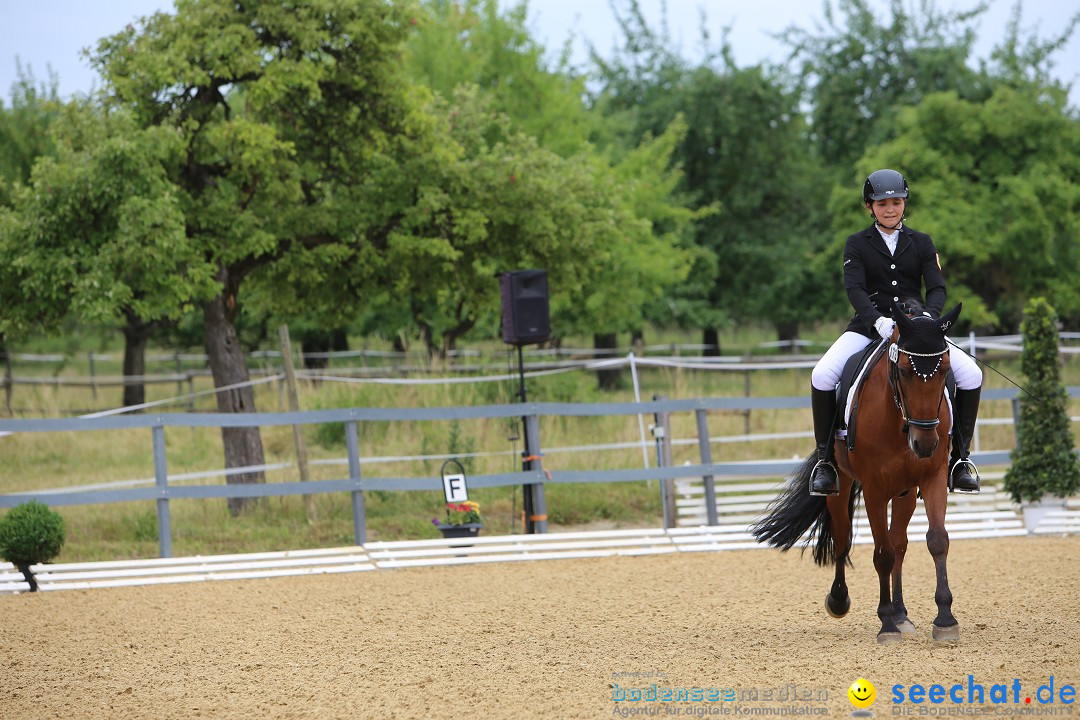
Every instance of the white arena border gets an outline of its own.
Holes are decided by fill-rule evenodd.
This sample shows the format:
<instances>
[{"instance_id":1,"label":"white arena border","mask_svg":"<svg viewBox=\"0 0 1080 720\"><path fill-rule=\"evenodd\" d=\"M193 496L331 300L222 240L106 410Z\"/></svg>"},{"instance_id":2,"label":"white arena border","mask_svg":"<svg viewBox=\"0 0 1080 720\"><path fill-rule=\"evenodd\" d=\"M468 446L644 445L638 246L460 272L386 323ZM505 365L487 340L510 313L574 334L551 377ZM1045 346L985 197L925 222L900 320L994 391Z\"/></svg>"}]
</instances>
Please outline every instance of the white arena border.
<instances>
[{"instance_id":1,"label":"white arena border","mask_svg":"<svg viewBox=\"0 0 1080 720\"><path fill-rule=\"evenodd\" d=\"M656 528L439 539L370 542L362 546L224 555L39 565L31 566L41 591L71 590L332 574L360 572L408 567L652 555L733 550L764 549L749 533L745 524L672 528ZM961 517L949 525L950 540L958 540L1029 535L1021 522L998 517L977 519ZM30 589L19 571L8 563L0 563L0 594L25 592ZM1053 517L1034 531L1043 535L1080 534L1080 518ZM854 544L872 543L869 532L856 532ZM923 528L915 526L912 542L920 541Z\"/></svg>"}]
</instances>

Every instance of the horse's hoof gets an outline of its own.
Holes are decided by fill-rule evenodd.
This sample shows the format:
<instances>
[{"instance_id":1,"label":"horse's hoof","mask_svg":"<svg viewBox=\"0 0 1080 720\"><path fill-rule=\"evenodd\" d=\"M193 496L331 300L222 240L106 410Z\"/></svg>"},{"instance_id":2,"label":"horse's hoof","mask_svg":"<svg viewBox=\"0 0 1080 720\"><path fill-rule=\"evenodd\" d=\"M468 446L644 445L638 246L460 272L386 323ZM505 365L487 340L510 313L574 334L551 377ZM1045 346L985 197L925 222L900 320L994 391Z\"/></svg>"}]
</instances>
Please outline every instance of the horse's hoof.
<instances>
[{"instance_id":1,"label":"horse's hoof","mask_svg":"<svg viewBox=\"0 0 1080 720\"><path fill-rule=\"evenodd\" d=\"M913 622L906 618L896 624L902 634L913 634L916 632L916 628Z\"/></svg>"},{"instance_id":2,"label":"horse's hoof","mask_svg":"<svg viewBox=\"0 0 1080 720\"><path fill-rule=\"evenodd\" d=\"M879 632L877 636L877 643L883 645L903 642L902 641L902 634L899 632Z\"/></svg>"},{"instance_id":3,"label":"horse's hoof","mask_svg":"<svg viewBox=\"0 0 1080 720\"><path fill-rule=\"evenodd\" d=\"M935 625L933 628L932 633L933 640L940 642L957 641L959 638L959 628L958 624L946 627L939 627Z\"/></svg>"},{"instance_id":4,"label":"horse's hoof","mask_svg":"<svg viewBox=\"0 0 1080 720\"><path fill-rule=\"evenodd\" d=\"M825 606L829 616L838 619L842 618L846 615L850 608L851 601L850 600L850 595L846 600L844 606L841 610L834 610L831 603L832 594L826 595Z\"/></svg>"}]
</instances>

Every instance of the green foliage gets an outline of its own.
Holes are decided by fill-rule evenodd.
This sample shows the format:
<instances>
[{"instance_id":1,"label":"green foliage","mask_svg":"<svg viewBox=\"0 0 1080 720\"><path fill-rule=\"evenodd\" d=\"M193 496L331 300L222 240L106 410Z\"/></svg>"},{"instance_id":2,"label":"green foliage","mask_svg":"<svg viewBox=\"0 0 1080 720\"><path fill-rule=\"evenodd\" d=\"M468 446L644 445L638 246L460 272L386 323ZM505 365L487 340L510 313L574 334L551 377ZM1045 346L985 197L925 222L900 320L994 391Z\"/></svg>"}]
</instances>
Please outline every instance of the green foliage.
<instances>
[{"instance_id":1,"label":"green foliage","mask_svg":"<svg viewBox=\"0 0 1080 720\"><path fill-rule=\"evenodd\" d=\"M1021 394L1021 411L1017 427L1017 448L1012 455L1012 464L1005 476L1005 487L1016 502L1039 500L1045 493L1067 498L1080 490L1080 464L1073 449L1074 445L1067 409L1067 396L1060 379L1057 318L1054 310L1044 298L1034 298L1027 305L1022 326L1024 345L1021 362L1027 388L1038 400Z\"/></svg>"},{"instance_id":2,"label":"green foliage","mask_svg":"<svg viewBox=\"0 0 1080 720\"><path fill-rule=\"evenodd\" d=\"M1080 251L1075 241L1080 227L1080 126L1065 105L1063 96L1031 88L1000 87L984 102L966 101L952 92L929 95L916 107L907 108L897 117L895 138L868 151L858 162L859 177L882 166L903 169L913 189L908 212L911 225L933 236L949 286L950 301L963 301L966 321L973 327L1011 332L1018 324L1026 298L1040 295L1052 298L1057 311L1070 327L1080 323L1080 290L1073 279L1080 273ZM869 221L853 184L836 190L832 199L835 258L846 234Z\"/></svg>"},{"instance_id":3,"label":"green foliage","mask_svg":"<svg viewBox=\"0 0 1080 720\"><path fill-rule=\"evenodd\" d=\"M647 137L667 134L673 127L681 130L667 166L680 172L675 192L697 211L686 242L691 268L684 281L669 286L664 302L656 303L648 319L666 326L714 328L738 321L765 319L779 325L813 318L818 306L809 302L791 303L791 297L814 298L819 294L804 291L816 283L808 271L813 248L804 235L791 230L814 220L815 196L823 191L804 149L806 130L799 107L799 95L782 69L762 66L736 68L726 33L714 49L705 35L706 57L696 66L683 59L665 31L656 31L647 24L636 1L630 0L618 15L625 39L611 60L593 56L601 84L593 104L606 117L608 133L600 141L624 153Z\"/></svg>"},{"instance_id":4,"label":"green foliage","mask_svg":"<svg viewBox=\"0 0 1080 720\"><path fill-rule=\"evenodd\" d=\"M39 159L28 185L18 188L12 198L12 212L0 226L0 258L20 287L21 298L0 321L0 329L16 335L30 326L39 330L44 318L57 320L69 311L84 322L134 321L147 322L178 318L187 304L213 295L215 270L186 240L185 218L168 169L180 160L177 133L158 127L138 128L127 112L106 112L77 100L65 106L54 123L53 134L57 146L54 155Z\"/></svg>"},{"instance_id":5,"label":"green foliage","mask_svg":"<svg viewBox=\"0 0 1080 720\"><path fill-rule=\"evenodd\" d=\"M888 136L889 128L900 108L917 105L927 94L950 90L969 100L983 99L989 94L987 78L968 66L978 18L986 11L986 3L965 11L939 12L932 3L922 3L917 14L900 2L888 5L888 17L883 20L867 0L842 0L825 5L825 25L814 32L790 26L781 37L793 52L793 59L800 65L811 106L810 117L815 154L823 161L827 170L839 170L843 174L866 149Z\"/></svg>"},{"instance_id":6,"label":"green foliage","mask_svg":"<svg viewBox=\"0 0 1080 720\"><path fill-rule=\"evenodd\" d=\"M475 86L495 111L508 117L515 130L536 139L540 146L562 156L570 156L586 150L587 141L597 123L582 101L585 90L583 77L575 76L567 66L566 54L554 62L547 61L545 48L533 38L527 26L527 3L518 1L501 12L497 0L425 0L406 48L404 60L409 77L450 102L462 84ZM500 138L493 134L487 138L493 142Z\"/></svg>"},{"instance_id":7,"label":"green foliage","mask_svg":"<svg viewBox=\"0 0 1080 720\"><path fill-rule=\"evenodd\" d=\"M53 142L48 130L59 112L58 77L51 72L48 82L38 83L30 69L17 65L17 79L11 89L10 106L6 108L0 99L0 207L9 204L14 187L28 180L35 162L39 157L51 154L53 150Z\"/></svg>"},{"instance_id":8,"label":"green foliage","mask_svg":"<svg viewBox=\"0 0 1080 720\"><path fill-rule=\"evenodd\" d=\"M0 519L0 557L18 566L31 565L48 562L58 555L64 543L65 537L64 519L46 505L33 500L21 504L10 510Z\"/></svg>"}]
</instances>

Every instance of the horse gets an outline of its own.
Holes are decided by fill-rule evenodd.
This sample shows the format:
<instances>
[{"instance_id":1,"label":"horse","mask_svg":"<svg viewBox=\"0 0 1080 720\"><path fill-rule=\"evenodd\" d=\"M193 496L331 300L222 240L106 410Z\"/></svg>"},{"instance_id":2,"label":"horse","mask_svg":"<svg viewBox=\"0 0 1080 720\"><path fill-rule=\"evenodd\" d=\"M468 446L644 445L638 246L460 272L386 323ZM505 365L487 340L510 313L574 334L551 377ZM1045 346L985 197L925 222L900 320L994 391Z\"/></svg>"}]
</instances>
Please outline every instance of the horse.
<instances>
[{"instance_id":1,"label":"horse","mask_svg":"<svg viewBox=\"0 0 1080 720\"><path fill-rule=\"evenodd\" d=\"M950 417L945 398L949 358L946 333L959 316L961 304L937 319L914 303L894 313L898 325L888 343L888 354L879 354L864 383L859 397L857 449L851 453L842 439L833 440L839 478L839 495L826 497L809 495L809 480L817 458L814 452L788 478L787 486L767 508L765 516L749 529L757 540L787 552L809 531L804 550L816 541L812 558L821 566L835 565L835 577L825 602L828 615L839 619L851 608L845 574L853 533L854 510L861 490L874 541L873 560L880 584L877 613L882 625L876 640L882 644L895 642L916 631L903 601L902 568L908 545L907 526L916 506L917 493L922 497L929 526L925 539L935 566L937 615L933 622L932 636L935 641L954 641L959 639L959 626L951 610L953 599L945 569L950 540L945 526ZM892 506L891 526L887 520L890 502Z\"/></svg>"}]
</instances>

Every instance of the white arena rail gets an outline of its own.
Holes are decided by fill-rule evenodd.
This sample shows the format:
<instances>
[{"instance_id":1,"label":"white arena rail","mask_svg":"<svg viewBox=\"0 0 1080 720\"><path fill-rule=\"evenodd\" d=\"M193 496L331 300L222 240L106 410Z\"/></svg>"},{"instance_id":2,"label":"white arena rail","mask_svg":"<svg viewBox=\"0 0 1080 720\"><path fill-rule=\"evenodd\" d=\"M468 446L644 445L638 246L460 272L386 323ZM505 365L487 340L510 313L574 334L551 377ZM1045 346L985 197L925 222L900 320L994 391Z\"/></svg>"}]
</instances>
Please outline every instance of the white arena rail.
<instances>
[{"instance_id":1,"label":"white arena rail","mask_svg":"<svg viewBox=\"0 0 1080 720\"><path fill-rule=\"evenodd\" d=\"M16 569L12 563L0 562L0 594L29 591L29 586L21 572Z\"/></svg>"},{"instance_id":2,"label":"white arena rail","mask_svg":"<svg viewBox=\"0 0 1080 720\"><path fill-rule=\"evenodd\" d=\"M956 539L1021 535L1028 534L1017 507L1000 487L992 482L1001 478L1003 473L985 473L983 490L978 495L954 494L949 495L946 523L951 538ZM782 487L782 483L757 483L717 482L715 486L718 518L721 526L732 526L745 528L760 518ZM677 524L681 527L699 527L705 524L706 512L703 486L699 480L676 480ZM909 525L909 537L921 539L927 529L927 523L921 499ZM870 530L864 507L861 503L856 512L856 543L870 542Z\"/></svg>"},{"instance_id":3,"label":"white arena rail","mask_svg":"<svg viewBox=\"0 0 1080 720\"><path fill-rule=\"evenodd\" d=\"M362 548L354 547L335 548L242 554L58 564L46 564L30 566L41 591L95 588L293 576L366 571L376 569Z\"/></svg>"},{"instance_id":4,"label":"white arena rail","mask_svg":"<svg viewBox=\"0 0 1080 720\"><path fill-rule=\"evenodd\" d=\"M214 556L39 565L32 568L41 591L216 581L359 572L410 567L669 554L687 552L705 552L762 548L749 533L746 521L731 522L725 517L718 526L679 527L667 530L656 528L402 541L372 542L363 546ZM956 540L1029 534L1014 512L997 510L966 512L957 510L950 514L949 537ZM1080 533L1080 509L1056 511L1040 527L1039 533ZM0 593L24 592L29 589L21 575L12 565L0 562ZM867 544L873 541L864 520L857 525L855 544ZM910 529L921 538L925 530L925 521L916 515Z\"/></svg>"}]
</instances>

